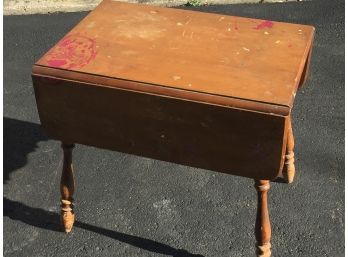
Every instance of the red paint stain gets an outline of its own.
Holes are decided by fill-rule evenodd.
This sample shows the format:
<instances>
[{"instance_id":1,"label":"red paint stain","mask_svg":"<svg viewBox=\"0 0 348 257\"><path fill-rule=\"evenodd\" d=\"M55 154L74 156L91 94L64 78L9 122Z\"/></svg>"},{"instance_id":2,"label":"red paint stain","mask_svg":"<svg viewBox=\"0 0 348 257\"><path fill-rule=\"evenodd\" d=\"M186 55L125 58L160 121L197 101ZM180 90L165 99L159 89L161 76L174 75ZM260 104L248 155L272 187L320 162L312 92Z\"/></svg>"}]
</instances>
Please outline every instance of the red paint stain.
<instances>
[{"instance_id":1,"label":"red paint stain","mask_svg":"<svg viewBox=\"0 0 348 257\"><path fill-rule=\"evenodd\" d=\"M259 30L265 28L272 28L274 23L271 21L266 20L268 21L263 21L263 22L259 24L255 27L253 28Z\"/></svg>"},{"instance_id":2,"label":"red paint stain","mask_svg":"<svg viewBox=\"0 0 348 257\"><path fill-rule=\"evenodd\" d=\"M44 58L49 66L63 68L68 69L77 68L81 68L86 65L90 63L96 56L96 44L95 40L82 35L72 34L64 38L52 49L46 54Z\"/></svg>"},{"instance_id":3,"label":"red paint stain","mask_svg":"<svg viewBox=\"0 0 348 257\"><path fill-rule=\"evenodd\" d=\"M64 60L49 60L48 63L49 66L58 67L60 67L66 64L67 62Z\"/></svg>"}]
</instances>

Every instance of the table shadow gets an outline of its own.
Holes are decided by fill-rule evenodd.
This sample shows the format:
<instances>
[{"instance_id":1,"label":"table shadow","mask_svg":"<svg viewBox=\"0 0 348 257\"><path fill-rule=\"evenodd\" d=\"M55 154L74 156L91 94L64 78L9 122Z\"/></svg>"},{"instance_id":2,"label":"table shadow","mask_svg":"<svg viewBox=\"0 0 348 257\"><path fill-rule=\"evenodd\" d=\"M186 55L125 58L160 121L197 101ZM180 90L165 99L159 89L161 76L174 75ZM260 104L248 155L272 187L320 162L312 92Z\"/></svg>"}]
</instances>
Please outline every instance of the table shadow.
<instances>
[{"instance_id":1,"label":"table shadow","mask_svg":"<svg viewBox=\"0 0 348 257\"><path fill-rule=\"evenodd\" d=\"M272 182L279 183L288 184L286 180L284 180L286 179L282 177L278 177L273 180L272 181Z\"/></svg>"},{"instance_id":2,"label":"table shadow","mask_svg":"<svg viewBox=\"0 0 348 257\"><path fill-rule=\"evenodd\" d=\"M174 248L165 244L160 243L153 240L140 237L102 228L75 220L74 227L78 227L119 241L145 250L174 257L204 257L203 255L190 253L186 250ZM11 200L5 197L3 199L4 212L3 213L4 217L8 217L13 220L18 220L29 225L44 229L55 231L62 231L59 222L59 214L38 208L31 207L19 202Z\"/></svg>"},{"instance_id":3,"label":"table shadow","mask_svg":"<svg viewBox=\"0 0 348 257\"><path fill-rule=\"evenodd\" d=\"M3 172L4 184L10 181L10 173L27 165L27 156L38 148L38 142L49 140L40 125L32 123L3 117L4 135L4 167ZM53 231L62 231L59 221L60 219L59 214L38 208L31 207L25 204L3 197L3 216L13 220L17 220L32 226ZM202 255L196 254L192 254L185 250L181 249L177 249L150 239L143 238L99 227L82 222L76 221L73 227L78 227L128 244L145 250L174 257L205 257Z\"/></svg>"},{"instance_id":4,"label":"table shadow","mask_svg":"<svg viewBox=\"0 0 348 257\"><path fill-rule=\"evenodd\" d=\"M10 174L14 171L23 167L27 164L27 158L28 154L35 151L38 147L38 142L43 141L47 141L49 138L45 134L43 130L40 125L29 122L3 117L3 148L4 152L3 175L3 183L6 184L10 179Z\"/></svg>"}]
</instances>

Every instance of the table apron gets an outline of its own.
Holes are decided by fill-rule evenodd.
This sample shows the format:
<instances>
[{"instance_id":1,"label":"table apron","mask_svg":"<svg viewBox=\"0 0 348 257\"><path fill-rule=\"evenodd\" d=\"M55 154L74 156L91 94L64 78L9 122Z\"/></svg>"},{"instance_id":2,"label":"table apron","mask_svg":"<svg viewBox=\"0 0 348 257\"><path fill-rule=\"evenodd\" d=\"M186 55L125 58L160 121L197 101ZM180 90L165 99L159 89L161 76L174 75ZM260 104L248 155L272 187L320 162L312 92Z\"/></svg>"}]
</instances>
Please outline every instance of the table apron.
<instances>
[{"instance_id":1,"label":"table apron","mask_svg":"<svg viewBox=\"0 0 348 257\"><path fill-rule=\"evenodd\" d=\"M38 75L33 75L33 81L38 110L42 125L50 137L66 142L83 144L175 163L205 169L246 177L258 179L273 179L278 176L284 162L285 144L287 135L285 117L207 104L161 96L124 90L50 78L45 78Z\"/></svg>"}]
</instances>

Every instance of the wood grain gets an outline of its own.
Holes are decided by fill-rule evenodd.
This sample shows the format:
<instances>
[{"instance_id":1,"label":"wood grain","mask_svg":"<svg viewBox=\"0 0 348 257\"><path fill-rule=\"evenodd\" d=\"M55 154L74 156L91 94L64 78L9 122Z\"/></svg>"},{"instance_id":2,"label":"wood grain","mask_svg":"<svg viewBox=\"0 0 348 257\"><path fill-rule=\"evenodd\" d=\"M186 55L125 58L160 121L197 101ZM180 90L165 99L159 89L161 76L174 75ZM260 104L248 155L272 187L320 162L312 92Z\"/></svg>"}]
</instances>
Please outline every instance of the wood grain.
<instances>
[{"instance_id":1,"label":"wood grain","mask_svg":"<svg viewBox=\"0 0 348 257\"><path fill-rule=\"evenodd\" d=\"M267 195L270 188L270 182L267 180L255 180L255 187L257 191L258 197L257 214L255 226L255 234L257 242L256 249L256 253L258 257L271 257L271 242L270 244L271 236L271 225L269 216L268 205Z\"/></svg>"},{"instance_id":2,"label":"wood grain","mask_svg":"<svg viewBox=\"0 0 348 257\"><path fill-rule=\"evenodd\" d=\"M307 58L313 40L314 28L310 26L217 14L213 14L138 4L125 3L109 0L105 0L74 28L44 56L36 64L42 66L71 71L65 79L71 79L71 75L75 72L131 81L136 81L166 87L215 95L221 95L238 99L245 99L259 102L291 107Z\"/></svg>"},{"instance_id":3,"label":"wood grain","mask_svg":"<svg viewBox=\"0 0 348 257\"><path fill-rule=\"evenodd\" d=\"M64 141L73 142L133 154L195 167L247 177L263 179L273 179L278 176L281 171L281 165L282 159L285 154L284 142L285 118L281 116L264 114L170 98L148 94L59 80L49 82L34 76L34 82L40 118L42 124L50 137ZM255 163L263 163L256 168Z\"/></svg>"},{"instance_id":4,"label":"wood grain","mask_svg":"<svg viewBox=\"0 0 348 257\"><path fill-rule=\"evenodd\" d=\"M287 143L285 159L285 167L283 175L287 183L292 183L294 179L295 173L295 163L294 165L295 160L294 155L294 145L295 145L291 121L290 115L287 119L288 127L288 132Z\"/></svg>"}]
</instances>

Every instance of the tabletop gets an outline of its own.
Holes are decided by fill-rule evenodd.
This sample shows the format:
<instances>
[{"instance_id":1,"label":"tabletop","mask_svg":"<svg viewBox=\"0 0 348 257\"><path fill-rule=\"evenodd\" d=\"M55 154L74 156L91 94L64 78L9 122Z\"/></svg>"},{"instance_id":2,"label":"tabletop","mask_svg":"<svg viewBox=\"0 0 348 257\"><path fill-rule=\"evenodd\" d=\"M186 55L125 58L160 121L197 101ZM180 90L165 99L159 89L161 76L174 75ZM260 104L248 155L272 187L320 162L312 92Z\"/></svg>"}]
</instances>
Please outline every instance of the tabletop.
<instances>
[{"instance_id":1,"label":"tabletop","mask_svg":"<svg viewBox=\"0 0 348 257\"><path fill-rule=\"evenodd\" d=\"M192 94L197 93L213 96L222 96L228 98L291 108L293 101L314 37L314 28L311 26L223 15L146 5L125 3L111 0L105 0L85 18L36 63L36 67L42 67L64 72L64 78L69 79L75 74L96 76L101 79L115 79L145 83L154 87L175 89Z\"/></svg>"}]
</instances>

